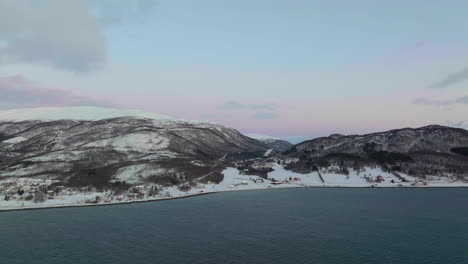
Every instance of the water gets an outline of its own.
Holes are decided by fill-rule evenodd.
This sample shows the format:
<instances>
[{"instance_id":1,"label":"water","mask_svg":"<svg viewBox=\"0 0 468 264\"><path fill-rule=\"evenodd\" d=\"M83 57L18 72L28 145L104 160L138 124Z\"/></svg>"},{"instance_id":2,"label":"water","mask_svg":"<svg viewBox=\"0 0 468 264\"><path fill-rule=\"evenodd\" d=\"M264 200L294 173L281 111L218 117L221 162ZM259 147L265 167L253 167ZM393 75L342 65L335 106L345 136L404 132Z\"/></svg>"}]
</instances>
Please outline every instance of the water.
<instances>
[{"instance_id":1,"label":"water","mask_svg":"<svg viewBox=\"0 0 468 264\"><path fill-rule=\"evenodd\" d=\"M356 189L312 188L223 193L169 201L114 206L58 209L0 213L0 263L68 264L93 263L189 263L193 264L228 263L373 263L468 263L468 189Z\"/></svg>"}]
</instances>

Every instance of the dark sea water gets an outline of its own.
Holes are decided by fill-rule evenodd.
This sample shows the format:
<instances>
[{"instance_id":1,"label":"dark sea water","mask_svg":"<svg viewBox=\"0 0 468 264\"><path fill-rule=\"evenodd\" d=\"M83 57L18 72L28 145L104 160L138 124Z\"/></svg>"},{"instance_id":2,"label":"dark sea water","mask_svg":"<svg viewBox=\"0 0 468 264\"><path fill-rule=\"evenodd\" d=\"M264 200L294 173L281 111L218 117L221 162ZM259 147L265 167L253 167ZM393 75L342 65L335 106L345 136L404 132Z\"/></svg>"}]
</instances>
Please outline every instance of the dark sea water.
<instances>
[{"instance_id":1,"label":"dark sea water","mask_svg":"<svg viewBox=\"0 0 468 264\"><path fill-rule=\"evenodd\" d=\"M468 263L468 189L368 189L310 188L224 193L168 201L101 207L70 208L0 213L0 264L26 263L39 264L124 263L128 264L159 263L258 263L262 264L283 263L373 263L425 263Z\"/></svg>"}]
</instances>

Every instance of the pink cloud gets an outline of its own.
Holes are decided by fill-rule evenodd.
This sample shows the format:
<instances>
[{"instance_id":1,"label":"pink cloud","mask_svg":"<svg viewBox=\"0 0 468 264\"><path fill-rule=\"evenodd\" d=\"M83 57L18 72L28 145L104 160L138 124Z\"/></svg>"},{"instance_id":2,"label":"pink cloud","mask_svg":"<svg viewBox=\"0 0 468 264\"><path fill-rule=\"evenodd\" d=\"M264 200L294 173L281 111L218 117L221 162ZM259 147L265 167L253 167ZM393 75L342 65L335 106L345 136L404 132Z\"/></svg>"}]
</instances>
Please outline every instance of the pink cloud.
<instances>
[{"instance_id":1,"label":"pink cloud","mask_svg":"<svg viewBox=\"0 0 468 264\"><path fill-rule=\"evenodd\" d=\"M326 135L337 132L347 134L364 133L406 126L416 126L435 123L423 113L414 111L414 106L411 102L413 98L417 97L418 93L414 92L410 93L404 92L382 96L363 97L348 99L337 99L271 98L237 98L217 96L172 96L146 92L144 93L114 93L112 101L123 108L135 108L185 119L205 120L225 125L247 133L258 133L283 136L308 135ZM258 109L254 107L232 107L226 110L219 106L231 101L235 101L243 105L273 105L271 109ZM257 113L276 113L278 118L266 119L257 119L253 117ZM101 94L97 98L106 98L107 94Z\"/></svg>"},{"instance_id":2,"label":"pink cloud","mask_svg":"<svg viewBox=\"0 0 468 264\"><path fill-rule=\"evenodd\" d=\"M15 108L37 107L44 106L76 106L80 105L95 106L104 106L108 104L103 101L94 100L89 97L77 95L71 91L64 89L49 87L45 87L40 84L28 80L20 75L13 75L15 76L0 77L0 109Z\"/></svg>"}]
</instances>

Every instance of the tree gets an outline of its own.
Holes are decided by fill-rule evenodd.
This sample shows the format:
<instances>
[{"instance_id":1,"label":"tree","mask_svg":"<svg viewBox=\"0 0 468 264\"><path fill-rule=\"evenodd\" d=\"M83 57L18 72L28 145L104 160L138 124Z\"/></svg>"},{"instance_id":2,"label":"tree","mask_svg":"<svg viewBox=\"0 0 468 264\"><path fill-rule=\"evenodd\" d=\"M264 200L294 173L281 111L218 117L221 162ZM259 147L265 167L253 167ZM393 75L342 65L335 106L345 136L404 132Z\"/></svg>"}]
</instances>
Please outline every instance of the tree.
<instances>
[{"instance_id":1,"label":"tree","mask_svg":"<svg viewBox=\"0 0 468 264\"><path fill-rule=\"evenodd\" d=\"M357 173L359 173L361 169L361 167L358 161L354 161L353 168Z\"/></svg>"},{"instance_id":2,"label":"tree","mask_svg":"<svg viewBox=\"0 0 468 264\"><path fill-rule=\"evenodd\" d=\"M34 194L33 202L37 203L46 201L47 199L47 187L45 186L41 186L38 191Z\"/></svg>"},{"instance_id":3,"label":"tree","mask_svg":"<svg viewBox=\"0 0 468 264\"><path fill-rule=\"evenodd\" d=\"M34 203L40 203L46 201L47 197L47 195L43 192L39 191L35 193L33 200Z\"/></svg>"},{"instance_id":4,"label":"tree","mask_svg":"<svg viewBox=\"0 0 468 264\"><path fill-rule=\"evenodd\" d=\"M347 168L343 168L342 171L343 174L345 175L349 175L349 170Z\"/></svg>"}]
</instances>

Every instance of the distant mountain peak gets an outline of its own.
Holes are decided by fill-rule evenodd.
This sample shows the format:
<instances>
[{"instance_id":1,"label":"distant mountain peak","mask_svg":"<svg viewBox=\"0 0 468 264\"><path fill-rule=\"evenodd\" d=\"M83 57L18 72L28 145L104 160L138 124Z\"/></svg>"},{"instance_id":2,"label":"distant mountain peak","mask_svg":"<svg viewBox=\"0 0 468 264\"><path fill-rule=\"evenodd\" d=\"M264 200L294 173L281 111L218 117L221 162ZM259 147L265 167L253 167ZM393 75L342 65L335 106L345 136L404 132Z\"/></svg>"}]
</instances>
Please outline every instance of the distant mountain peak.
<instances>
[{"instance_id":1,"label":"distant mountain peak","mask_svg":"<svg viewBox=\"0 0 468 264\"><path fill-rule=\"evenodd\" d=\"M328 137L331 138L336 139L339 138L343 137L346 135L340 134L336 134L338 133L334 134L333 134Z\"/></svg>"},{"instance_id":2,"label":"distant mountain peak","mask_svg":"<svg viewBox=\"0 0 468 264\"><path fill-rule=\"evenodd\" d=\"M265 144L272 149L278 151L284 151L290 149L293 145L288 141L277 138L276 138L272 136L257 134L246 134L247 137L253 138L260 141Z\"/></svg>"},{"instance_id":3,"label":"distant mountain peak","mask_svg":"<svg viewBox=\"0 0 468 264\"><path fill-rule=\"evenodd\" d=\"M268 135L263 134L247 133L249 134L244 134L247 136L251 138L253 138L259 140L264 140L269 139L280 140L279 138Z\"/></svg>"}]
</instances>

